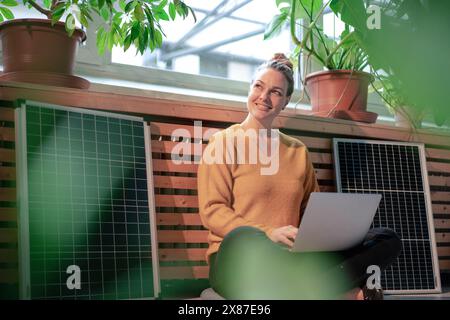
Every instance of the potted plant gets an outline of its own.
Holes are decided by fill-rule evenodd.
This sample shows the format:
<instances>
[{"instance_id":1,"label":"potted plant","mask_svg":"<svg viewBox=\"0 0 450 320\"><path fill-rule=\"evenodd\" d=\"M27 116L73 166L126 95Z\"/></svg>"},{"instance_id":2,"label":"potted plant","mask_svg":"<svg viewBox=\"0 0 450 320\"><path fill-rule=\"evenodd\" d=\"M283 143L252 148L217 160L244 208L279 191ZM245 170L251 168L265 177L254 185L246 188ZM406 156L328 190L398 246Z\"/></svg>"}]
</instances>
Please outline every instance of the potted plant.
<instances>
[{"instance_id":1,"label":"potted plant","mask_svg":"<svg viewBox=\"0 0 450 320\"><path fill-rule=\"evenodd\" d=\"M182 1L178 0L156 0L152 1L136 0L45 0L41 4L34 0L23 0L23 4L31 10L35 10L43 14L47 19L14 19L14 15L8 7L18 6L17 0L1 0L0 5L0 21L10 20L0 23L0 34L3 50L3 61L4 73L0 76L0 80L7 81L21 81L68 87L83 88L89 87L89 81L72 75L77 46L87 38L85 32L76 26L76 22L87 29L95 14L101 17L103 22L97 29L96 44L100 55L107 47L110 51L114 45L127 49L134 44L139 52L143 53L147 49L153 50L161 47L164 35L160 20L175 20L176 16L181 16L184 20L191 12L195 20L195 15L191 8Z\"/></svg>"},{"instance_id":2,"label":"potted plant","mask_svg":"<svg viewBox=\"0 0 450 320\"><path fill-rule=\"evenodd\" d=\"M367 101L368 85L373 79L372 75L363 71L368 65L368 61L366 53L359 45L354 33L347 24L338 41L327 36L319 24L319 20L325 10L329 5L333 11L338 9L339 1L330 0L323 4L321 0L275 0L281 13L274 17L266 29L265 38L269 38L278 33L285 24L289 23L291 38L296 46L293 56L296 60L301 55L305 56L307 60L312 59L327 69L306 75L303 80L306 90L311 102L313 114L322 116L339 118L372 123L376 121L378 114L367 111ZM303 27L303 36L300 40L297 35L298 27Z\"/></svg>"},{"instance_id":3,"label":"potted plant","mask_svg":"<svg viewBox=\"0 0 450 320\"><path fill-rule=\"evenodd\" d=\"M409 105L408 110L414 114L419 114L424 111L433 118L435 124L439 126L450 123L450 114L448 106L448 91L447 86L450 81L450 64L446 63L450 46L450 42L442 40L442 30L448 30L450 18L450 2L446 1L401 0L389 1L366 0L333 0L339 2L338 10L341 14L342 20L353 27L359 43L365 50L369 57L371 66L376 70L381 70L402 85L402 95L407 96L409 101L413 101L414 105ZM363 7L376 9L376 18L380 25L376 28L369 28L365 21L359 21L360 12L354 9Z\"/></svg>"}]
</instances>

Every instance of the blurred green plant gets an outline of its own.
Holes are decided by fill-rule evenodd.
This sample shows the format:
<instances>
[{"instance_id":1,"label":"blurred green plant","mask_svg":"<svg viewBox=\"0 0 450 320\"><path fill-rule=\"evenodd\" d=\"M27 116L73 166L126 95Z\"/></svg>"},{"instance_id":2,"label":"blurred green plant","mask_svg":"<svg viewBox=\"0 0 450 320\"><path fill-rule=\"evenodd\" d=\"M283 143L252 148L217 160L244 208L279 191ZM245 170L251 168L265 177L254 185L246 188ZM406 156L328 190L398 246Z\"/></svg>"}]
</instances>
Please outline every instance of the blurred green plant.
<instances>
[{"instance_id":1,"label":"blurred green plant","mask_svg":"<svg viewBox=\"0 0 450 320\"><path fill-rule=\"evenodd\" d=\"M35 10L46 16L54 24L65 17L65 29L71 37L76 27L76 20L84 27L88 28L95 12L105 22L98 27L96 43L99 54L103 54L106 47L111 51L113 46L122 47L125 51L133 44L141 54L148 49L152 51L162 46L164 33L160 21L174 21L178 15L184 19L190 14L196 19L194 11L181 0L65 0L43 0L42 4L33 0L22 0L23 4L31 10ZM14 19L14 15L8 7L18 6L17 0L0 0L0 21Z\"/></svg>"},{"instance_id":2,"label":"blurred green plant","mask_svg":"<svg viewBox=\"0 0 450 320\"><path fill-rule=\"evenodd\" d=\"M450 83L450 63L448 63L448 55L450 51L450 42L444 39L450 31L450 1L413 0L333 0L330 6L343 22L353 27L356 40L368 55L369 62L373 69L388 75L394 87L401 83L401 88L394 88L410 101L409 108L414 114L425 110L433 115L436 124L441 125L450 119L450 113L448 91L448 83ZM379 10L380 29L368 29L367 22L369 14L361 9L376 6Z\"/></svg>"},{"instance_id":3,"label":"blurred green plant","mask_svg":"<svg viewBox=\"0 0 450 320\"><path fill-rule=\"evenodd\" d=\"M403 87L397 78L391 75L381 74L379 72L372 70L372 74L376 80L372 82L371 91L369 88L369 92L376 92L381 98L390 112L402 121L407 121L410 127L414 129L420 128L425 112L421 107L417 106L411 101L407 97L402 89Z\"/></svg>"}]
</instances>

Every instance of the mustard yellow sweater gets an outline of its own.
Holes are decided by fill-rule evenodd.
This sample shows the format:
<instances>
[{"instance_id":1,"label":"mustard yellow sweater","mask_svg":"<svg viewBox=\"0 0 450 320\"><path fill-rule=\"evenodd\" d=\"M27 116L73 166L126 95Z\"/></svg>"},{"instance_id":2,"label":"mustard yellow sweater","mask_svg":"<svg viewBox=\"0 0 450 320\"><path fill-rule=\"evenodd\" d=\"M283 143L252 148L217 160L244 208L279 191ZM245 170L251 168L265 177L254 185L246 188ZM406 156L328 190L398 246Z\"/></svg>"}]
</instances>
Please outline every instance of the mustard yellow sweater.
<instances>
[{"instance_id":1,"label":"mustard yellow sweater","mask_svg":"<svg viewBox=\"0 0 450 320\"><path fill-rule=\"evenodd\" d=\"M198 167L198 188L199 212L203 224L209 231L208 239L209 245L206 255L208 263L210 255L218 251L221 243L227 233L240 226L252 226L260 229L268 235L273 229L287 225L299 226L301 218L311 192L319 190L313 167L308 155L307 148L301 141L279 132L279 152L278 169L275 174L265 175L261 174L261 167L269 167L268 163L261 164L259 160L256 164L250 163L249 150L249 143L252 138L245 137L245 161L237 162L237 149L234 145L234 155L228 151L228 159L233 159L232 163L225 161L227 151L223 155L223 163L213 163L203 160ZM218 140L223 141L231 135L240 134L244 132L238 123L226 129L216 133L210 140L206 150L214 150Z\"/></svg>"}]
</instances>

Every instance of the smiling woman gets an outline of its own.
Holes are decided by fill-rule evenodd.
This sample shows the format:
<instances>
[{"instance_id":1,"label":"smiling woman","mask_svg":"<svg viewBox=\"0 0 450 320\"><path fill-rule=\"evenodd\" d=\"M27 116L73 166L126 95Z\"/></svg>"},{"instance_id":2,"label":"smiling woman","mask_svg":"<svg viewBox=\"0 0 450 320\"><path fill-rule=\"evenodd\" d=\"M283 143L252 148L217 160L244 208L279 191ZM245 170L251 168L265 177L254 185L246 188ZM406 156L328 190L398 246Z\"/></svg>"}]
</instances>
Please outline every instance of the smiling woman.
<instances>
[{"instance_id":1,"label":"smiling woman","mask_svg":"<svg viewBox=\"0 0 450 320\"><path fill-rule=\"evenodd\" d=\"M257 70L255 78L252 82L247 102L247 106L249 113L242 125L244 127L254 128L263 127L269 130L271 124L276 116L286 107L290 100L293 91L294 85L292 65L286 57L282 54L276 54L272 60L261 65Z\"/></svg>"},{"instance_id":2,"label":"smiling woman","mask_svg":"<svg viewBox=\"0 0 450 320\"><path fill-rule=\"evenodd\" d=\"M320 191L307 148L302 142L272 128L273 121L286 106L290 99L293 88L292 65L283 54L276 54L273 58L259 67L251 84L247 102L248 115L245 120L213 135L204 151L223 155L220 161L202 161L197 170L199 213L203 224L209 231L206 258L210 266L209 280L213 289L226 299L310 299L363 298L363 288L367 279L367 266L376 265L383 269L398 256L401 242L393 231L386 229L371 230L360 245L341 252L290 252L311 193ZM276 164L264 172L262 160L251 162L246 159L257 159L256 153L260 155L270 149L268 158ZM221 152L225 143L227 152Z\"/></svg>"}]
</instances>

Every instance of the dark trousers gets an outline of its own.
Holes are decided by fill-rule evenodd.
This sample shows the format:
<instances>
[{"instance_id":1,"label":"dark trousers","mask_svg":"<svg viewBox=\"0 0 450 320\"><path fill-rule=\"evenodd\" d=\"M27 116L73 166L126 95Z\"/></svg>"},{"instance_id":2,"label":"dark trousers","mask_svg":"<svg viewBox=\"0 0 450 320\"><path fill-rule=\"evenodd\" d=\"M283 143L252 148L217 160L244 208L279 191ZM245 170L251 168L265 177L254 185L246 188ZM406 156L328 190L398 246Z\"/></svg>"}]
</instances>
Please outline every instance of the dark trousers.
<instances>
[{"instance_id":1,"label":"dark trousers","mask_svg":"<svg viewBox=\"0 0 450 320\"><path fill-rule=\"evenodd\" d=\"M284 246L273 242L259 229L245 226L234 229L224 239L218 252L210 257L210 284L215 291L226 299L334 299L353 288L364 286L371 273L367 273L367 268L372 265L378 266L382 271L398 257L401 249L401 241L393 230L386 228L375 228L370 230L361 244L348 250L333 252L322 252L294 253Z\"/></svg>"}]
</instances>

